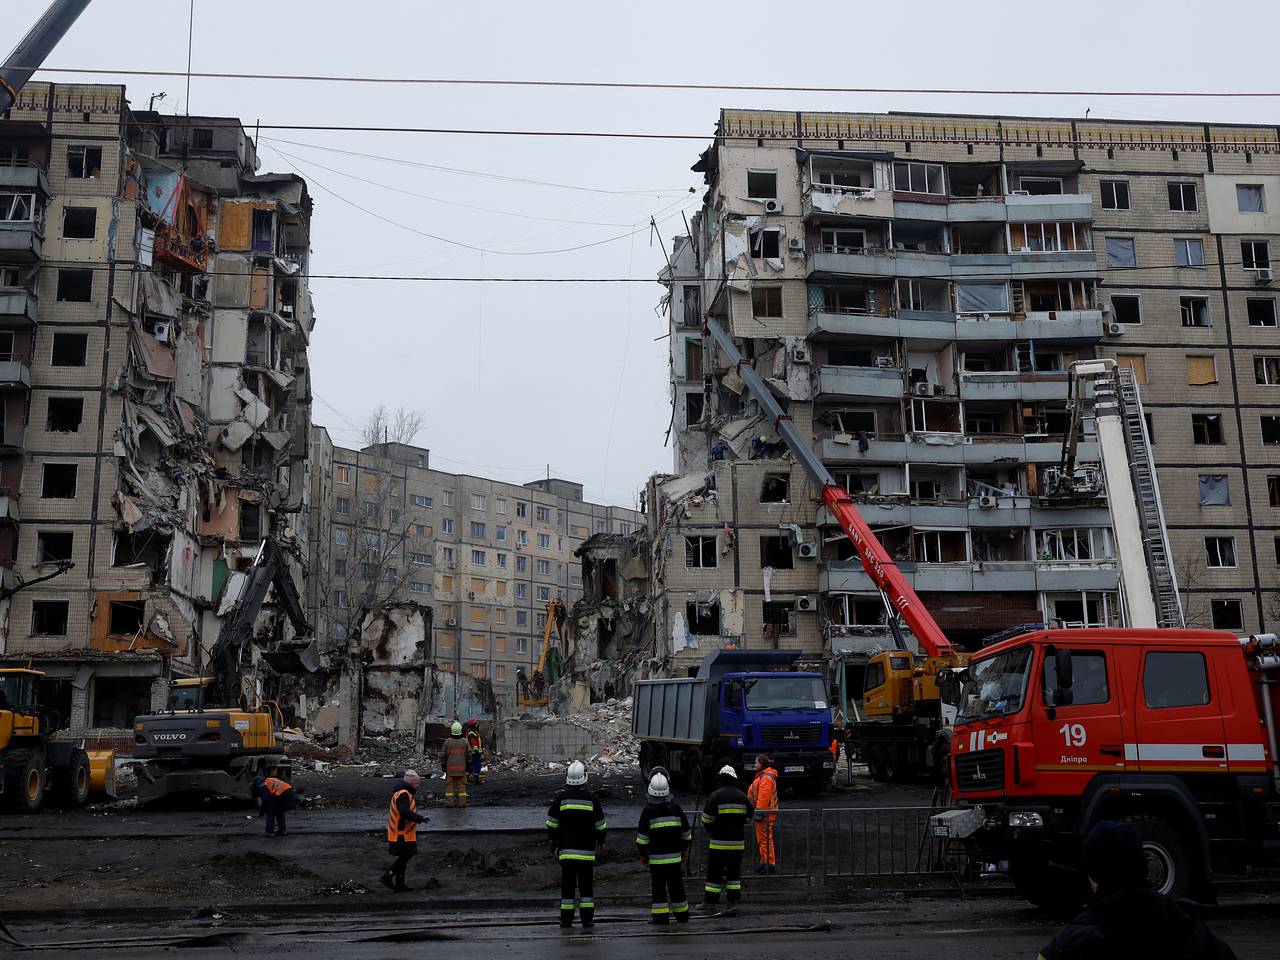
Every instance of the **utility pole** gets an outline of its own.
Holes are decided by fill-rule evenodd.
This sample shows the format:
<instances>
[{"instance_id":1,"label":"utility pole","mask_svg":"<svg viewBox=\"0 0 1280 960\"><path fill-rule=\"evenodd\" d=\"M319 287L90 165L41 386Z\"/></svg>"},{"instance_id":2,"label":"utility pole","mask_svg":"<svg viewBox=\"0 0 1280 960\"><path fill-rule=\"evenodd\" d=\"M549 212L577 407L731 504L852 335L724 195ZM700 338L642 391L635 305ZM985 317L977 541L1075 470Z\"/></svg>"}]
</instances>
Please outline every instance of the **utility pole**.
<instances>
[{"instance_id":1,"label":"utility pole","mask_svg":"<svg viewBox=\"0 0 1280 960\"><path fill-rule=\"evenodd\" d=\"M0 114L9 109L15 101L18 93L26 84L88 5L91 0L54 0L43 15L16 46L0 67Z\"/></svg>"}]
</instances>

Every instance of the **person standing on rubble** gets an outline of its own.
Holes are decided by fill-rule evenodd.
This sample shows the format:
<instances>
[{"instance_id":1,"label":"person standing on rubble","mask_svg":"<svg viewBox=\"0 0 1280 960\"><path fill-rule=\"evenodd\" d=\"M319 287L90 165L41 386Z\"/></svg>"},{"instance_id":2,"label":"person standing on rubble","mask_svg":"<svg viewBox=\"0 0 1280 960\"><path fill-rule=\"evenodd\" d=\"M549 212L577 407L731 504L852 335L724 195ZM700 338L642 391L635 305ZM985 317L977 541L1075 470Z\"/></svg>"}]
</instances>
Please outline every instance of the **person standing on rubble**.
<instances>
[{"instance_id":1,"label":"person standing on rubble","mask_svg":"<svg viewBox=\"0 0 1280 960\"><path fill-rule=\"evenodd\" d=\"M648 801L641 814L636 837L641 863L649 868L652 886L651 922L666 926L673 914L677 923L688 923L689 909L683 882L683 864L688 857L692 834L686 814L671 797L668 779L663 773L653 773L648 788Z\"/></svg>"},{"instance_id":2,"label":"person standing on rubble","mask_svg":"<svg viewBox=\"0 0 1280 960\"><path fill-rule=\"evenodd\" d=\"M393 794L390 800L386 832L389 852L396 859L380 878L380 882L395 892L405 892L411 890L405 883L405 872L407 864L417 853L417 826L429 819L417 813L416 793L421 781L420 775L410 768L404 772L402 784Z\"/></svg>"},{"instance_id":3,"label":"person standing on rubble","mask_svg":"<svg viewBox=\"0 0 1280 960\"><path fill-rule=\"evenodd\" d=\"M479 721L475 718L470 718L465 725L465 738L468 746L467 761L467 779L469 783L483 783L485 777L483 771L483 743L479 728Z\"/></svg>"},{"instance_id":4,"label":"person standing on rubble","mask_svg":"<svg viewBox=\"0 0 1280 960\"><path fill-rule=\"evenodd\" d=\"M467 780L468 746L463 737L462 723L455 720L451 727L451 737L445 740L441 752L441 768L445 774L445 807L465 807L467 802Z\"/></svg>"},{"instance_id":5,"label":"person standing on rubble","mask_svg":"<svg viewBox=\"0 0 1280 960\"><path fill-rule=\"evenodd\" d=\"M774 830L778 809L777 771L773 768L771 758L762 754L757 756L755 766L756 776L748 789L747 796L754 809L753 815L759 860L755 873L760 874L777 874Z\"/></svg>"},{"instance_id":6,"label":"person standing on rubble","mask_svg":"<svg viewBox=\"0 0 1280 960\"><path fill-rule=\"evenodd\" d=\"M584 928L592 928L594 919L593 872L597 856L603 853L607 826L600 802L596 794L587 787L586 766L580 761L572 761L566 771L566 787L555 795L548 809L546 823L551 848L561 867L560 927L572 927L576 906Z\"/></svg>"},{"instance_id":7,"label":"person standing on rubble","mask_svg":"<svg viewBox=\"0 0 1280 960\"><path fill-rule=\"evenodd\" d=\"M741 898L741 868L745 845L745 829L754 812L751 803L740 787L735 769L727 763L719 772L719 787L707 798L700 818L708 835L708 852L702 913L719 913L720 894L725 892L727 905L722 915L736 916L736 906Z\"/></svg>"}]
</instances>

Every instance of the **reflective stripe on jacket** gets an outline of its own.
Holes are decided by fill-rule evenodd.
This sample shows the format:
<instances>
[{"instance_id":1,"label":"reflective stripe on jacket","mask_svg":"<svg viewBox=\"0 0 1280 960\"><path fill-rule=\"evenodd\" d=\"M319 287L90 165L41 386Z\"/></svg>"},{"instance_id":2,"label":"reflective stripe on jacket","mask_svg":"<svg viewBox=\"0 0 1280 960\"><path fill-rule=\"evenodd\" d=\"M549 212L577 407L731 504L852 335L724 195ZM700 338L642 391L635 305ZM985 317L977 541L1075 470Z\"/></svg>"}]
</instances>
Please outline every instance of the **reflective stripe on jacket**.
<instances>
[{"instance_id":1,"label":"reflective stripe on jacket","mask_svg":"<svg viewBox=\"0 0 1280 960\"><path fill-rule=\"evenodd\" d=\"M718 788L706 800L701 819L709 838L709 848L713 850L743 850L745 826L751 818L753 810L750 802L740 788L735 785L726 785Z\"/></svg>"},{"instance_id":2,"label":"reflective stripe on jacket","mask_svg":"<svg viewBox=\"0 0 1280 960\"><path fill-rule=\"evenodd\" d=\"M444 742L441 759L442 770L449 776L464 776L467 771L466 759L468 752L468 748L464 739L451 737Z\"/></svg>"},{"instance_id":3,"label":"reflective stripe on jacket","mask_svg":"<svg viewBox=\"0 0 1280 960\"><path fill-rule=\"evenodd\" d=\"M657 866L680 863L692 840L692 833L687 817L678 804L671 800L659 802L650 802L643 809L637 830L636 843L642 856L647 856L650 866Z\"/></svg>"},{"instance_id":4,"label":"reflective stripe on jacket","mask_svg":"<svg viewBox=\"0 0 1280 960\"><path fill-rule=\"evenodd\" d=\"M483 752L483 743L480 734L475 730L471 730L466 735L466 739L469 751L477 754Z\"/></svg>"},{"instance_id":5,"label":"reflective stripe on jacket","mask_svg":"<svg viewBox=\"0 0 1280 960\"><path fill-rule=\"evenodd\" d=\"M555 796L548 809L546 821L549 840L557 852L559 860L576 860L592 862L596 859L595 849L605 843L607 825L601 805L596 795L583 785L570 785Z\"/></svg>"},{"instance_id":6,"label":"reflective stripe on jacket","mask_svg":"<svg viewBox=\"0 0 1280 960\"><path fill-rule=\"evenodd\" d=\"M773 768L766 768L758 773L749 788L747 794L748 798L754 807L757 815L773 815L777 813L778 807L777 774Z\"/></svg>"},{"instance_id":7,"label":"reflective stripe on jacket","mask_svg":"<svg viewBox=\"0 0 1280 960\"><path fill-rule=\"evenodd\" d=\"M388 842L416 842L416 838L418 822L415 817L416 811L416 798L413 792L404 787L392 794L389 807L387 825L387 836ZM402 796L407 798L408 804L408 816L402 817L398 807L398 801Z\"/></svg>"},{"instance_id":8,"label":"reflective stripe on jacket","mask_svg":"<svg viewBox=\"0 0 1280 960\"><path fill-rule=\"evenodd\" d=\"M277 797L281 795L291 788L290 784L280 779L272 777L267 777L263 783L263 787L270 796Z\"/></svg>"}]
</instances>

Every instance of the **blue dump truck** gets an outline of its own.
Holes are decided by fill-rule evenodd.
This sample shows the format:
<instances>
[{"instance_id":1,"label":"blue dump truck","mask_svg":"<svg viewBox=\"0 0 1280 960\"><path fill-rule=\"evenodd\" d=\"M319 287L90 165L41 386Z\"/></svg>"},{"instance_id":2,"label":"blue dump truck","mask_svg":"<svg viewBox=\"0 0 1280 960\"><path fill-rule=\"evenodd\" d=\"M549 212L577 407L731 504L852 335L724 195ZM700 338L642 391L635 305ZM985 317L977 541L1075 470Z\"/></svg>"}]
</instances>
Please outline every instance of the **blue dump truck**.
<instances>
[{"instance_id":1,"label":"blue dump truck","mask_svg":"<svg viewBox=\"0 0 1280 960\"><path fill-rule=\"evenodd\" d=\"M756 754L765 753L771 757L783 783L816 793L828 784L835 773L831 752L832 714L822 673L791 670L802 652L791 650L726 649L707 655L694 677L638 681L633 686L633 733L640 742L640 768L646 782L653 768L662 766L696 795L715 784L715 772L728 762L740 771L750 771Z\"/></svg>"}]
</instances>

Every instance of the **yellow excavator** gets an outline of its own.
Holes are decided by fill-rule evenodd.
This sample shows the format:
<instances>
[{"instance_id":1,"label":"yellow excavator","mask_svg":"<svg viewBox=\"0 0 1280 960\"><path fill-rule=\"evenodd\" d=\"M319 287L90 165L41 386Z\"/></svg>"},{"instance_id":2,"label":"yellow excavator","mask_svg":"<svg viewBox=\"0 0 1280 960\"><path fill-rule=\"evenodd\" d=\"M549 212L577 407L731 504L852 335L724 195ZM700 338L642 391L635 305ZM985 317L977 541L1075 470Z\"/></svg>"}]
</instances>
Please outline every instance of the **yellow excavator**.
<instances>
[{"instance_id":1,"label":"yellow excavator","mask_svg":"<svg viewBox=\"0 0 1280 960\"><path fill-rule=\"evenodd\" d=\"M0 668L0 799L9 810L33 814L49 800L66 807L82 807L94 792L115 797L114 752L110 750L86 750L72 742L52 739L50 733L57 725L52 716L41 708L38 701L38 686L44 672L23 668Z\"/></svg>"},{"instance_id":2,"label":"yellow excavator","mask_svg":"<svg viewBox=\"0 0 1280 960\"><path fill-rule=\"evenodd\" d=\"M242 660L255 638L255 621L271 587L275 587L276 597L295 627L297 637L286 644L266 642L261 658L278 673L298 673L315 670L319 666L313 638L283 554L275 540L268 538L262 543L232 609L224 619L211 654L213 675L177 680L172 684L166 712L134 718L134 757L148 761L139 768L138 797L143 805L177 794L210 794L249 799L253 780L259 775L290 776L292 767L282 748L283 717L278 706L246 688Z\"/></svg>"},{"instance_id":3,"label":"yellow excavator","mask_svg":"<svg viewBox=\"0 0 1280 960\"><path fill-rule=\"evenodd\" d=\"M518 671L517 705L528 707L545 707L548 703L548 688L561 677L565 657L563 650L567 613L564 603L558 598L552 598L546 605L546 621L541 653L532 677L521 678L522 671Z\"/></svg>"}]
</instances>

